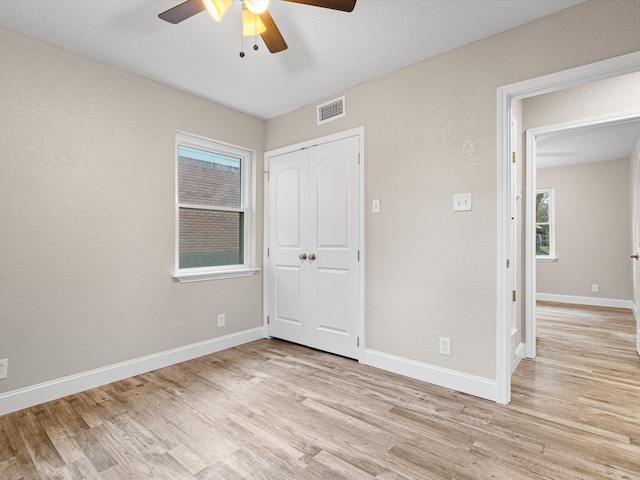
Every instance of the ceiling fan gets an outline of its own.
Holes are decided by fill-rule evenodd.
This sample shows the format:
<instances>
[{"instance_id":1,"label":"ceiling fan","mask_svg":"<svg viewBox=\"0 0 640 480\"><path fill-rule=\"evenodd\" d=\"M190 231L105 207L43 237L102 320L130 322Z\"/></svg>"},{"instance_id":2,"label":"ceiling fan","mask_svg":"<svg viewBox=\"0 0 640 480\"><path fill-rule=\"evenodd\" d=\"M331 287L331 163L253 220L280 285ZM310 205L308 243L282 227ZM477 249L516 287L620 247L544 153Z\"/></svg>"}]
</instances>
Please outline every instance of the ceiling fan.
<instances>
[{"instance_id":1,"label":"ceiling fan","mask_svg":"<svg viewBox=\"0 0 640 480\"><path fill-rule=\"evenodd\" d=\"M269 0L242 0L243 35L260 35L270 52L275 53L286 50L288 46L268 10ZM235 0L187 0L159 14L159 18L173 24L179 23L207 9L215 20L220 21ZM331 9L340 11L351 12L355 8L356 0L283 0L283 1ZM242 51L240 57L245 56ZM258 49L256 44L253 49Z\"/></svg>"}]
</instances>

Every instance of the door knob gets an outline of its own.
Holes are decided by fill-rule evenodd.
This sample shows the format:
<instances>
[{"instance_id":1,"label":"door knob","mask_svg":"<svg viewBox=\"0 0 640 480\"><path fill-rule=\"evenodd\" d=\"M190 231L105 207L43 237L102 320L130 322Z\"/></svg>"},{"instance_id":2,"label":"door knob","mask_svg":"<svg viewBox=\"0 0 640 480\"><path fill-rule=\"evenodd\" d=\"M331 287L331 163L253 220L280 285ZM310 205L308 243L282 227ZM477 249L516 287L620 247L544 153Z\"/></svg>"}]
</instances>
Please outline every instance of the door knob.
<instances>
[{"instance_id":1,"label":"door knob","mask_svg":"<svg viewBox=\"0 0 640 480\"><path fill-rule=\"evenodd\" d=\"M639 256L638 258L638 254L633 254L635 255L631 255L630 258L634 258L634 259L638 260Z\"/></svg>"},{"instance_id":2,"label":"door knob","mask_svg":"<svg viewBox=\"0 0 640 480\"><path fill-rule=\"evenodd\" d=\"M307 258L307 254L305 253L303 253L299 255L299 259L302 260L306 260Z\"/></svg>"},{"instance_id":3,"label":"door knob","mask_svg":"<svg viewBox=\"0 0 640 480\"><path fill-rule=\"evenodd\" d=\"M314 261L316 259L316 255L313 253L311 254L310 254L308 258L310 261Z\"/></svg>"}]
</instances>

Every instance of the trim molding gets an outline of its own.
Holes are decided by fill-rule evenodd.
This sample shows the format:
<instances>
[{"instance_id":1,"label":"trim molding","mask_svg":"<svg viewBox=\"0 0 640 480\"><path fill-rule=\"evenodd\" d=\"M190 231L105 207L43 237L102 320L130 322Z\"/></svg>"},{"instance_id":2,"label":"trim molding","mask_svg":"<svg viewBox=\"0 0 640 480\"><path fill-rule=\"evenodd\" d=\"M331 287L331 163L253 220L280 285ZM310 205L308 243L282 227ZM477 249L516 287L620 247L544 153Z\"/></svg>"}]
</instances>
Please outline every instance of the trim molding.
<instances>
[{"instance_id":1,"label":"trim molding","mask_svg":"<svg viewBox=\"0 0 640 480\"><path fill-rule=\"evenodd\" d=\"M524 354L526 345L523 341L516 347L515 352L515 357L511 362L511 364L510 369L512 375L524 357Z\"/></svg>"},{"instance_id":2,"label":"trim molding","mask_svg":"<svg viewBox=\"0 0 640 480\"><path fill-rule=\"evenodd\" d=\"M240 332L169 350L69 376L16 390L0 394L0 416L16 411L113 382L203 356L267 337L264 326Z\"/></svg>"},{"instance_id":3,"label":"trim molding","mask_svg":"<svg viewBox=\"0 0 640 480\"><path fill-rule=\"evenodd\" d=\"M620 308L635 310L634 303L630 300L615 299L579 296L552 294L536 293L536 300L561 303L572 304L607 307Z\"/></svg>"},{"instance_id":4,"label":"trim molding","mask_svg":"<svg viewBox=\"0 0 640 480\"><path fill-rule=\"evenodd\" d=\"M419 380L489 400L496 401L496 381L452 370L423 363L373 350L366 349L364 353L364 359L362 363L371 366Z\"/></svg>"}]
</instances>

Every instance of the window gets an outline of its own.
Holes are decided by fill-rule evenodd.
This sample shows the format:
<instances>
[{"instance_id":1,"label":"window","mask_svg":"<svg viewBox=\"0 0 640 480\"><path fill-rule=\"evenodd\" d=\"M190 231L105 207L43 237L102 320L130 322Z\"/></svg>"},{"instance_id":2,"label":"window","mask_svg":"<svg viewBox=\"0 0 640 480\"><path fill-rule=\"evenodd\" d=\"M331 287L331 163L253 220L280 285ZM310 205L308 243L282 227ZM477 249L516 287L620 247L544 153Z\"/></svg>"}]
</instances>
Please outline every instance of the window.
<instances>
[{"instance_id":1,"label":"window","mask_svg":"<svg viewBox=\"0 0 640 480\"><path fill-rule=\"evenodd\" d=\"M177 176L176 201L176 271L174 275L181 282L250 275L257 270L252 268L251 241L251 213L250 206L251 152L197 137L180 134L176 137Z\"/></svg>"},{"instance_id":2,"label":"window","mask_svg":"<svg viewBox=\"0 0 640 480\"><path fill-rule=\"evenodd\" d=\"M555 258L554 237L554 193L553 189L541 189L537 190L536 201L536 239L535 243L536 247L536 256L542 259L546 258L551 259Z\"/></svg>"}]
</instances>

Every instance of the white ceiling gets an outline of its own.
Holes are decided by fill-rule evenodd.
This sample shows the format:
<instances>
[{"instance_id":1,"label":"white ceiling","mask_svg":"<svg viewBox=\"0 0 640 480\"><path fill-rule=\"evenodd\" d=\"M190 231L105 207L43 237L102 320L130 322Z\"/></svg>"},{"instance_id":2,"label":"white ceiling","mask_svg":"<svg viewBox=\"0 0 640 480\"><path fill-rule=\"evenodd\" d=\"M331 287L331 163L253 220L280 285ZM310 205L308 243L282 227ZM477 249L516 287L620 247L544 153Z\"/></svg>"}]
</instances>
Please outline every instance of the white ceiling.
<instances>
[{"instance_id":1,"label":"white ceiling","mask_svg":"<svg viewBox=\"0 0 640 480\"><path fill-rule=\"evenodd\" d=\"M577 128L562 132L545 134L537 137L536 142L536 162L537 168L545 168L571 165L575 164L614 160L630 157L635 144L640 137L640 118L621 121L617 121L595 126Z\"/></svg>"},{"instance_id":2,"label":"white ceiling","mask_svg":"<svg viewBox=\"0 0 640 480\"><path fill-rule=\"evenodd\" d=\"M345 89L480 39L490 36L582 2L584 0L358 0L353 13L347 13L274 0L269 9L289 46L289 50L271 55L258 37L258 52L253 51L254 37L244 37L245 59L239 58L242 42L240 4L237 0L219 24L205 11L175 26L160 20L158 14L178 4L182 0L0 0L0 26L8 28L264 119L271 118L335 94Z\"/></svg>"}]
</instances>

